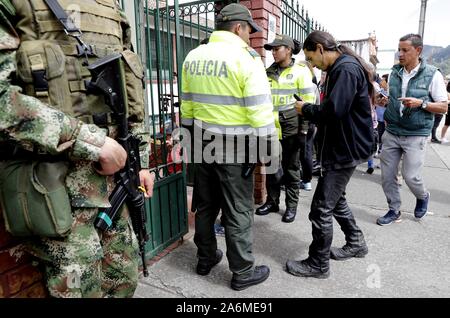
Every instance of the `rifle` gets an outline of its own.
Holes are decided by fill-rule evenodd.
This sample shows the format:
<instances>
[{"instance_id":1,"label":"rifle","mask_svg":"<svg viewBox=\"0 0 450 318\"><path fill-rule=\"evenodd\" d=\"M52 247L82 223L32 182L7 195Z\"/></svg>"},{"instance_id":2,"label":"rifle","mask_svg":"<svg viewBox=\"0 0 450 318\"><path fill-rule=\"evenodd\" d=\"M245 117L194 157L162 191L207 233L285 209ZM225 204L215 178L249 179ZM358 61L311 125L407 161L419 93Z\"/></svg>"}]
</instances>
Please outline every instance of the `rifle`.
<instances>
[{"instance_id":1,"label":"rifle","mask_svg":"<svg viewBox=\"0 0 450 318\"><path fill-rule=\"evenodd\" d=\"M125 202L128 207L133 228L139 243L139 250L142 260L144 277L148 277L148 273L145 258L145 244L149 238L146 227L146 215L144 207L145 200L143 192L146 192L140 185L139 172L141 168L139 153L139 146L141 139L131 134L128 127L127 100L124 71L121 53L116 53L100 59L87 67L92 76L92 80L86 84L88 93L104 96L106 104L111 108L113 117L118 127L118 132L117 141L124 148L128 155L124 168L115 174L115 178L116 186L109 197L111 207L105 210L100 212L95 221L94 226L102 231L104 231L111 227L116 216Z\"/></svg>"}]
</instances>

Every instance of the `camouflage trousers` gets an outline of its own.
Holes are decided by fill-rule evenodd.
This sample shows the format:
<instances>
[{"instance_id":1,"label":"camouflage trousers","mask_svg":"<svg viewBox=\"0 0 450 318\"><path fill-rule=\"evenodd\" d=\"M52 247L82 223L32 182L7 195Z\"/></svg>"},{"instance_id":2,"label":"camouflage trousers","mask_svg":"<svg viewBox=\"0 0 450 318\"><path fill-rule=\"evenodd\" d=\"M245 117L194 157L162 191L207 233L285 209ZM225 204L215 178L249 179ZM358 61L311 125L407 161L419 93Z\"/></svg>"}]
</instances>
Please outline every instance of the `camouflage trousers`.
<instances>
[{"instance_id":1,"label":"camouflage trousers","mask_svg":"<svg viewBox=\"0 0 450 318\"><path fill-rule=\"evenodd\" d=\"M111 228L103 233L96 230L93 224L99 209L74 209L74 220L71 233L63 239L42 238L27 242L26 247L28 251L42 261L45 266L46 281L50 296L62 298L101 298L132 297L137 286L138 276L138 244L130 223L126 207L124 207Z\"/></svg>"}]
</instances>

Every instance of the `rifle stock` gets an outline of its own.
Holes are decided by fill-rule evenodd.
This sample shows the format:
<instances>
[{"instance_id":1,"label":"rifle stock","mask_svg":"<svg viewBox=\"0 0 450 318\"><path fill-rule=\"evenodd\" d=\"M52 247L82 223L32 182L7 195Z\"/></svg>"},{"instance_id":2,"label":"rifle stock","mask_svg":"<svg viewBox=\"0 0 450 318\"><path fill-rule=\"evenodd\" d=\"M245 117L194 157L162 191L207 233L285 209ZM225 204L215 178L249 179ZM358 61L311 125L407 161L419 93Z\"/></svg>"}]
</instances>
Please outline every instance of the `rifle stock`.
<instances>
[{"instance_id":1,"label":"rifle stock","mask_svg":"<svg viewBox=\"0 0 450 318\"><path fill-rule=\"evenodd\" d=\"M142 260L144 276L148 276L147 266L145 260L145 244L149 237L146 228L145 198L143 193L140 189L140 180L139 173L141 169L139 150L140 139L130 133L128 124L127 103L127 99L123 63L121 53L116 53L100 59L88 67L92 77L91 81L87 85L88 94L104 95L106 104L112 109L112 116L118 127L118 133L117 140L128 154L125 166L115 176L116 187L114 189L109 198L112 207L100 212L95 221L94 226L100 230L105 231L111 227L117 215L125 203L127 204L133 228L139 243L139 250Z\"/></svg>"}]
</instances>

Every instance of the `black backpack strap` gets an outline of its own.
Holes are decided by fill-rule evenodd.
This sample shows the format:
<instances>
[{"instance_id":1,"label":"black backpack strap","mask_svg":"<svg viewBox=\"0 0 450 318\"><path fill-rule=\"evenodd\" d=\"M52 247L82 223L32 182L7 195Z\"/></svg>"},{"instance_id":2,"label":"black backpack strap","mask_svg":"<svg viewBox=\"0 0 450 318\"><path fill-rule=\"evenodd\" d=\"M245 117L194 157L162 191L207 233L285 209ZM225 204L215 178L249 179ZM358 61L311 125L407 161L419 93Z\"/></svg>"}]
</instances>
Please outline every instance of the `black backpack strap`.
<instances>
[{"instance_id":1,"label":"black backpack strap","mask_svg":"<svg viewBox=\"0 0 450 318\"><path fill-rule=\"evenodd\" d=\"M44 0L50 9L64 28L67 33L80 33L81 35L81 31L76 25L72 19L68 17L68 16L61 6L57 0Z\"/></svg>"},{"instance_id":2,"label":"black backpack strap","mask_svg":"<svg viewBox=\"0 0 450 318\"><path fill-rule=\"evenodd\" d=\"M77 48L79 52L79 56L86 56L86 66L88 63L87 56L96 56L93 49L91 45L85 44L81 39L82 32L77 26L73 20L69 17L61 6L58 0L44 0L50 9L57 19L63 26L66 34L73 37L78 41L79 45Z\"/></svg>"}]
</instances>

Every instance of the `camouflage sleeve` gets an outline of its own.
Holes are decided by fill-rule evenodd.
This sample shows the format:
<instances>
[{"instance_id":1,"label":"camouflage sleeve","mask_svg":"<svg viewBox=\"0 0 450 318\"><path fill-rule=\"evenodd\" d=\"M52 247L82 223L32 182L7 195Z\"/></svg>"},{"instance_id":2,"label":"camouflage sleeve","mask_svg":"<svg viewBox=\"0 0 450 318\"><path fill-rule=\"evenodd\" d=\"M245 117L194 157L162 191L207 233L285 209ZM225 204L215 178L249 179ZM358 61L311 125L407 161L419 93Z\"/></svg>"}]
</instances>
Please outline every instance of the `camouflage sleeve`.
<instances>
[{"instance_id":1,"label":"camouflage sleeve","mask_svg":"<svg viewBox=\"0 0 450 318\"><path fill-rule=\"evenodd\" d=\"M17 142L26 148L35 147L52 154L56 154L68 151L73 159L79 159L97 161L100 154L100 149L103 145L105 141L106 133L94 125L86 125L81 122L43 104L37 99L21 94L18 88L0 81L0 103L2 107L0 111L0 127L1 135L0 139L7 140L12 140Z\"/></svg>"},{"instance_id":2,"label":"camouflage sleeve","mask_svg":"<svg viewBox=\"0 0 450 318\"><path fill-rule=\"evenodd\" d=\"M37 148L48 153L53 154L68 152L73 159L78 159L98 161L100 150L105 141L106 133L93 125L86 125L74 118L68 117L63 113L47 106L35 98L22 94L19 87L11 85L10 78L12 73L15 69L15 60L14 45L0 47L0 141L13 141L28 149ZM2 40L12 36L0 24L0 42L7 43Z\"/></svg>"}]
</instances>

